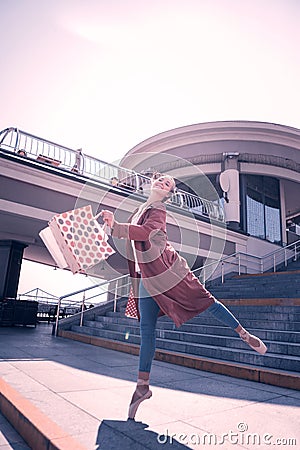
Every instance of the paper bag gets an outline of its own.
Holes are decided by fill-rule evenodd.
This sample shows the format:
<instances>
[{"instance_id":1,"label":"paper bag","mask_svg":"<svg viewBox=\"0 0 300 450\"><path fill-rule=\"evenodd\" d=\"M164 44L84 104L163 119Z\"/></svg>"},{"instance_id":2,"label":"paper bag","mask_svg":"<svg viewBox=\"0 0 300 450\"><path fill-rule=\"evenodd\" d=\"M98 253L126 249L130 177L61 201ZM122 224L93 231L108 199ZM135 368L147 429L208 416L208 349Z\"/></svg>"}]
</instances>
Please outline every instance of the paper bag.
<instances>
[{"instance_id":1,"label":"paper bag","mask_svg":"<svg viewBox=\"0 0 300 450\"><path fill-rule=\"evenodd\" d=\"M131 286L128 299L125 311L125 316L127 317L134 318L139 320L140 318L139 309L138 311L137 301L134 296L132 287Z\"/></svg>"},{"instance_id":2,"label":"paper bag","mask_svg":"<svg viewBox=\"0 0 300 450\"><path fill-rule=\"evenodd\" d=\"M108 237L103 229L94 218L91 205L55 215L49 222L49 228L54 240L52 240L48 231L42 230L40 236L59 267L69 267L73 273L86 273L86 270L94 266L111 255L115 252L111 246L107 242Z\"/></svg>"},{"instance_id":3,"label":"paper bag","mask_svg":"<svg viewBox=\"0 0 300 450\"><path fill-rule=\"evenodd\" d=\"M46 229L41 230L39 234L45 245L59 268L66 268L69 266L68 265L60 248L56 240L55 239L51 230L49 227L44 228Z\"/></svg>"}]
</instances>

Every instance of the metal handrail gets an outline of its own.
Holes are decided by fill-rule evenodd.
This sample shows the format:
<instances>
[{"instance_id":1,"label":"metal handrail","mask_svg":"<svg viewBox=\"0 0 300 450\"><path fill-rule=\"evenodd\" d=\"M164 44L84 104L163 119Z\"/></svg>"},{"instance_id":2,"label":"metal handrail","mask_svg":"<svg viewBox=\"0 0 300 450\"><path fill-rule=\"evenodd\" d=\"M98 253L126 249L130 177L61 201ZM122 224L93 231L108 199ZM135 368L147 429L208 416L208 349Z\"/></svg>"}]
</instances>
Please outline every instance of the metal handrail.
<instances>
[{"instance_id":1,"label":"metal handrail","mask_svg":"<svg viewBox=\"0 0 300 450\"><path fill-rule=\"evenodd\" d=\"M198 278L202 277L204 285L207 280L205 276L209 268L215 267L214 273L221 266L221 280L223 284L225 280L225 271L224 267L227 262L231 266L238 266L237 274L241 275L242 271L242 265L244 265L246 269L246 273L250 273L249 259L257 260L257 264L251 273L263 273L271 269L276 272L277 265L284 263L285 267L287 266L290 259L296 261L300 252L299 247L300 249L300 240L275 250L263 256L250 255L243 252L236 252L230 255L224 257L219 260L204 265L194 270L194 273L201 271ZM283 257L279 261L275 259L277 255L281 255ZM271 257L271 264L266 265L266 261ZM244 260L247 263L243 264ZM214 278L216 278L215 274Z\"/></svg>"},{"instance_id":2,"label":"metal handrail","mask_svg":"<svg viewBox=\"0 0 300 450\"><path fill-rule=\"evenodd\" d=\"M128 274L109 280L107 280L92 286L85 288L80 289L70 293L63 295L58 298L56 319L55 322L55 328L54 333L56 337L58 330L59 312L61 307L62 301L70 297L80 294L82 294L81 308L80 315L80 327L83 323L83 313L84 315L86 301L97 296L97 295L87 298L86 293L91 291L97 288L100 288L108 284L116 283L116 287L114 291L114 313L116 310L116 305L118 297L117 297L116 293L119 288L123 289L130 285L128 283L126 284L122 283L118 283L123 280L124 281L127 277L129 280L129 275ZM99 295L104 295L110 293L108 289ZM105 305L105 302L100 303Z\"/></svg>"},{"instance_id":3,"label":"metal handrail","mask_svg":"<svg viewBox=\"0 0 300 450\"><path fill-rule=\"evenodd\" d=\"M4 150L8 150L27 158L38 161L42 164L49 164L63 170L70 171L89 178L93 178L111 184L111 180L115 177L118 181L118 187L128 191L138 193L142 195L147 195L151 181L150 177L126 168L106 162L83 153L81 149L75 150L46 139L39 137L13 127L0 131L0 148ZM170 200L171 204L204 217L208 217L217 221L225 222L225 217L223 208L219 201L214 202L200 197L182 190L177 190Z\"/></svg>"},{"instance_id":4,"label":"metal handrail","mask_svg":"<svg viewBox=\"0 0 300 450\"><path fill-rule=\"evenodd\" d=\"M202 282L205 286L206 279L205 278L205 274L208 268L221 265L221 273L222 283L224 283L225 277L224 266L229 259L234 258L235 262L229 262L230 265L238 266L238 274L241 275L241 256L247 257L247 261L250 258L259 260L259 267L261 266L260 262L261 260L274 254L281 250L286 254L286 250L289 248L294 247L292 258L296 260L298 255L297 246L300 245L300 239L294 243L288 245L282 248L261 257L255 255L251 255L241 252L236 252L230 255L224 257L218 261L206 264L192 271L195 275L199 270L201 272L198 277L199 279L202 274ZM114 279L102 282L96 285L81 289L59 297L57 311L55 327L55 335L57 335L58 329L59 313L62 300L82 293L83 295L80 314L80 326L83 326L83 318L85 306L87 300L86 293L96 288L98 288L107 284L115 283L115 290L112 292L114 301L113 306L113 311L116 312L117 308L117 299L123 296L118 295L118 289L121 288L129 288L130 284L128 273L127 275L123 275ZM284 259L286 265L288 263L288 259ZM103 292L103 294L108 294L109 290ZM128 295L130 289L128 289L125 295ZM127 284L123 283L127 277ZM88 298L90 299L96 297L94 296ZM122 282L120 286L120 281Z\"/></svg>"}]
</instances>

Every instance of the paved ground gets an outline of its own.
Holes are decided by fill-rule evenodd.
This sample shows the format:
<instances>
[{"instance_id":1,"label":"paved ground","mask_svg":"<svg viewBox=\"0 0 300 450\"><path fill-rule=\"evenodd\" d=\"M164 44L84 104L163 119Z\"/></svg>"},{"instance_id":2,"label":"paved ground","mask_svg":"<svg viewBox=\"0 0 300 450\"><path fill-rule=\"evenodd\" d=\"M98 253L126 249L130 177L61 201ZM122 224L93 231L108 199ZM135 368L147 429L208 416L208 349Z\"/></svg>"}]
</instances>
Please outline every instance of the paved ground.
<instances>
[{"instance_id":1,"label":"paved ground","mask_svg":"<svg viewBox=\"0 0 300 450\"><path fill-rule=\"evenodd\" d=\"M276 446L288 449L300 448L300 392L196 370L155 361L152 373L152 385L153 397L142 404L136 416L136 421L127 420L128 404L135 385L138 357L61 338L51 336L51 326L41 323L36 329L28 327L0 328L0 377L47 416L87 449L121 450L160 449L198 449L202 448L245 449L270 449ZM0 416L0 450L28 448L4 418Z\"/></svg>"}]
</instances>

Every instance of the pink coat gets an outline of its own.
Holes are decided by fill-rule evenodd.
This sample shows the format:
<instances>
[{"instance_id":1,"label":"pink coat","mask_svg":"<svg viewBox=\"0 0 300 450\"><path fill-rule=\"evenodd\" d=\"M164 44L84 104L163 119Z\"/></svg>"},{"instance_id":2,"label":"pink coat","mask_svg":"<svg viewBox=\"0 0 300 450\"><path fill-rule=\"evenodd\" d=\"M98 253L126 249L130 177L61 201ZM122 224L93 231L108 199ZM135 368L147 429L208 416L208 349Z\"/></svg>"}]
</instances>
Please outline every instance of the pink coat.
<instances>
[{"instance_id":1,"label":"pink coat","mask_svg":"<svg viewBox=\"0 0 300 450\"><path fill-rule=\"evenodd\" d=\"M130 241L134 241L136 256L145 288L158 304L160 308L160 315L166 315L172 319L177 327L205 310L215 302L215 298L203 286L190 270L185 259L179 255L167 240L166 227L166 208L163 202L155 202L146 209L141 216L137 225L114 222L112 236L127 239L127 256L130 274L135 298L138 299L138 280L140 276L136 271L133 249Z\"/></svg>"}]
</instances>

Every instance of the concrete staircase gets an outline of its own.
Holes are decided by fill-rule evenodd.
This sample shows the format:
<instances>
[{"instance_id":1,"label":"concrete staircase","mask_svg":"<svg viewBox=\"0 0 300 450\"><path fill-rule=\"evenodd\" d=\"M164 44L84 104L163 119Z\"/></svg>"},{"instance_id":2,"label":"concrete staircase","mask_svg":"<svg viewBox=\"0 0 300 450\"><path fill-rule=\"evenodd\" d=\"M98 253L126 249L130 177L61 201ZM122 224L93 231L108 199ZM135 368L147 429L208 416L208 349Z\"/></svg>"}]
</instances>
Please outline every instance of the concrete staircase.
<instances>
[{"instance_id":1,"label":"concrete staircase","mask_svg":"<svg viewBox=\"0 0 300 450\"><path fill-rule=\"evenodd\" d=\"M300 299L300 270L288 270L290 271L285 271L273 273L271 272L263 274L247 275L236 276L230 279L227 279L225 283L216 283L207 287L216 298L225 299L236 299L240 298L247 299L251 299L255 298L260 299L268 298L271 299L276 299L280 298L285 299Z\"/></svg>"},{"instance_id":2,"label":"concrete staircase","mask_svg":"<svg viewBox=\"0 0 300 450\"><path fill-rule=\"evenodd\" d=\"M157 334L157 348L177 352L240 363L244 363L259 366L300 372L300 312L297 312L297 307L267 306L262 307L252 306L232 307L230 309L249 330L264 340L268 346L269 350L265 356L259 355L242 342L235 332L223 326L207 313L202 314L177 329L171 320L164 318L158 319ZM138 345L140 341L139 324L135 319L124 318L123 312L117 313L108 313L104 316L96 316L94 320L88 320L84 322L84 326L72 325L72 331L85 334Z\"/></svg>"},{"instance_id":3,"label":"concrete staircase","mask_svg":"<svg viewBox=\"0 0 300 450\"><path fill-rule=\"evenodd\" d=\"M293 388L298 384L300 390L300 307L300 271L250 276L242 276L227 280L224 284L211 287L210 291L223 302L229 304L229 308L236 316L244 327L264 340L268 347L268 352L262 357L240 340L234 331L226 327L206 311L177 329L172 321L166 317L159 318L157 328L157 347L156 358L167 361L207 370ZM90 312L85 318L82 326L74 322L60 328L59 335L136 354L137 355L140 341L139 324L135 319L126 318L124 314L125 302L119 304L119 310L114 313L106 305L106 311Z\"/></svg>"}]
</instances>

